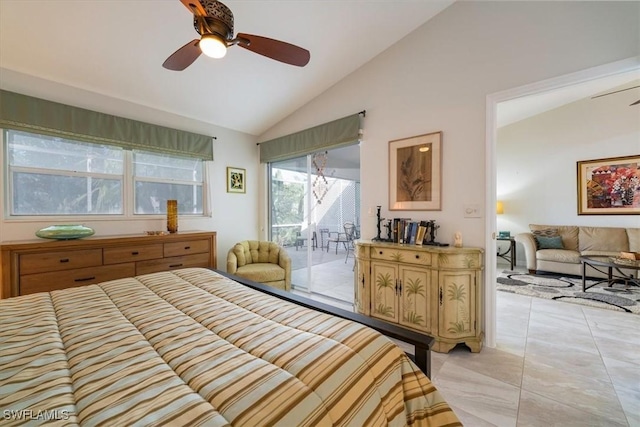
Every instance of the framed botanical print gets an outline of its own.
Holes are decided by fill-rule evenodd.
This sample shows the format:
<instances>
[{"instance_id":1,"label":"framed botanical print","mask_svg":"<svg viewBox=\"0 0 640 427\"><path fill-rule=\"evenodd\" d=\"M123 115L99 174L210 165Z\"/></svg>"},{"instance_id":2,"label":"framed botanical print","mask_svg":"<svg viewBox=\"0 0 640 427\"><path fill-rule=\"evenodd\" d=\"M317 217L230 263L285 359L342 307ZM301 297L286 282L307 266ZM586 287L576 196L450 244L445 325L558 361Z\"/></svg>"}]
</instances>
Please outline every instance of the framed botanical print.
<instances>
[{"instance_id":1,"label":"framed botanical print","mask_svg":"<svg viewBox=\"0 0 640 427\"><path fill-rule=\"evenodd\" d=\"M246 170L241 168L231 167L227 167L227 192L232 193L246 193Z\"/></svg>"},{"instance_id":2,"label":"framed botanical print","mask_svg":"<svg viewBox=\"0 0 640 427\"><path fill-rule=\"evenodd\" d=\"M442 206L441 184L442 136L441 131L388 142L389 143L389 210L441 210Z\"/></svg>"}]
</instances>

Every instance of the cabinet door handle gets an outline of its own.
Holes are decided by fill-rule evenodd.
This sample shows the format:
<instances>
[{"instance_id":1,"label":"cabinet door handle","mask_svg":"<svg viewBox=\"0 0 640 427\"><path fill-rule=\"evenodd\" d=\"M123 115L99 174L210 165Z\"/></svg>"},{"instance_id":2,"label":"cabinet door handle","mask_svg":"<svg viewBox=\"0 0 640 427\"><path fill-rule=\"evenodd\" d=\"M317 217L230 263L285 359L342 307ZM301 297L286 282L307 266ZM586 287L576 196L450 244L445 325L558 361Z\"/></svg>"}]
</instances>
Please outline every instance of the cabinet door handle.
<instances>
[{"instance_id":1,"label":"cabinet door handle","mask_svg":"<svg viewBox=\"0 0 640 427\"><path fill-rule=\"evenodd\" d=\"M67 258L62 258L64 259L60 259L59 262L62 263L68 263L69 261L69 259Z\"/></svg>"},{"instance_id":2,"label":"cabinet door handle","mask_svg":"<svg viewBox=\"0 0 640 427\"><path fill-rule=\"evenodd\" d=\"M400 278L399 283L399 294L402 295L402 281Z\"/></svg>"},{"instance_id":3,"label":"cabinet door handle","mask_svg":"<svg viewBox=\"0 0 640 427\"><path fill-rule=\"evenodd\" d=\"M132 250L131 255L137 255L140 253L137 251L133 251Z\"/></svg>"},{"instance_id":4,"label":"cabinet door handle","mask_svg":"<svg viewBox=\"0 0 640 427\"><path fill-rule=\"evenodd\" d=\"M95 276L91 276L93 277L81 278L73 280L76 282L81 282L93 280L95 279Z\"/></svg>"},{"instance_id":5,"label":"cabinet door handle","mask_svg":"<svg viewBox=\"0 0 640 427\"><path fill-rule=\"evenodd\" d=\"M395 294L398 295L398 279L396 279L395 282L396 282L395 285Z\"/></svg>"},{"instance_id":6,"label":"cabinet door handle","mask_svg":"<svg viewBox=\"0 0 640 427\"><path fill-rule=\"evenodd\" d=\"M442 305L443 299L443 292L441 287L439 290L439 304Z\"/></svg>"},{"instance_id":7,"label":"cabinet door handle","mask_svg":"<svg viewBox=\"0 0 640 427\"><path fill-rule=\"evenodd\" d=\"M180 267L184 264L181 263L179 264L174 264L168 266L171 268L175 268Z\"/></svg>"}]
</instances>

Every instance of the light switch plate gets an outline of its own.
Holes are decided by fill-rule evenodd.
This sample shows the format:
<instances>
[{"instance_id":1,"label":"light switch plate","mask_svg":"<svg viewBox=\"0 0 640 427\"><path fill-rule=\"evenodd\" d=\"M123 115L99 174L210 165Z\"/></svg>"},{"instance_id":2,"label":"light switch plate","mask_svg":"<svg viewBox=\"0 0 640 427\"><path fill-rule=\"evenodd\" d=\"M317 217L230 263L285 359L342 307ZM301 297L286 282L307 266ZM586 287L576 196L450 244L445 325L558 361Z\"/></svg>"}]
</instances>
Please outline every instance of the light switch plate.
<instances>
[{"instance_id":1,"label":"light switch plate","mask_svg":"<svg viewBox=\"0 0 640 427\"><path fill-rule=\"evenodd\" d=\"M478 204L466 204L463 206L464 212L464 217L467 218L477 218L481 217L481 215L480 208Z\"/></svg>"}]
</instances>

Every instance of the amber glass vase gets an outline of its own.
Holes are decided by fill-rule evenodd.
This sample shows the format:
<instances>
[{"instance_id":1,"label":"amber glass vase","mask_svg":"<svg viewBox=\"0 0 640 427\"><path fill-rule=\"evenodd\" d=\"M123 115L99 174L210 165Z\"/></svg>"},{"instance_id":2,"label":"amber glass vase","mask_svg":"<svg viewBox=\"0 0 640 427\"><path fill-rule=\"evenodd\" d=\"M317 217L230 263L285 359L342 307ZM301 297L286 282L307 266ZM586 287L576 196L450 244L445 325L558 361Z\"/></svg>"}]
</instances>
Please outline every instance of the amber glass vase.
<instances>
[{"instance_id":1,"label":"amber glass vase","mask_svg":"<svg viewBox=\"0 0 640 427\"><path fill-rule=\"evenodd\" d=\"M178 230L178 209L177 200L167 200L167 228L168 232L172 233L176 233Z\"/></svg>"}]
</instances>

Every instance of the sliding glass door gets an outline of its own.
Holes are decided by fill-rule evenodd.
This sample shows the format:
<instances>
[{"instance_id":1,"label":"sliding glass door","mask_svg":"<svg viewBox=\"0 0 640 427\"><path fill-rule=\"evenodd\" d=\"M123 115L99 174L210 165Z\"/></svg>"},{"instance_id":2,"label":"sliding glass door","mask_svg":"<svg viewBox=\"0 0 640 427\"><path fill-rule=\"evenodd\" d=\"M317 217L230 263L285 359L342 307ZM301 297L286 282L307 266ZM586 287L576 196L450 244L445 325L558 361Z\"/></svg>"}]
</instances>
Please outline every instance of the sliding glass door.
<instances>
[{"instance_id":1,"label":"sliding glass door","mask_svg":"<svg viewBox=\"0 0 640 427\"><path fill-rule=\"evenodd\" d=\"M292 284L294 289L321 294L344 301L353 302L353 254L345 240L345 224L353 224L359 231L360 217L359 145L355 145L276 162L269 163L270 183L270 239L285 247L292 259Z\"/></svg>"}]
</instances>

